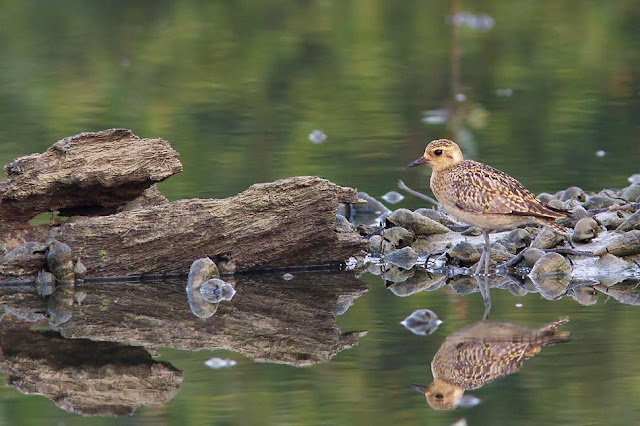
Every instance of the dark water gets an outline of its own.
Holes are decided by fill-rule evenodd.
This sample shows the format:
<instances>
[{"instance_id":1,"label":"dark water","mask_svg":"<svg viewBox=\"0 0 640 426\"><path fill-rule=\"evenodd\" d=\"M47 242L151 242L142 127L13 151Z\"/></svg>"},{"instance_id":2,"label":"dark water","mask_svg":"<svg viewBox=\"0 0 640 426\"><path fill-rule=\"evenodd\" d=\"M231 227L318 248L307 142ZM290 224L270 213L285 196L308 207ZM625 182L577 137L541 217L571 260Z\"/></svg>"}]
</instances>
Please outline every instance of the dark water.
<instances>
[{"instance_id":1,"label":"dark water","mask_svg":"<svg viewBox=\"0 0 640 426\"><path fill-rule=\"evenodd\" d=\"M205 2L2 2L0 19L0 163L46 149L58 139L80 132L115 127L131 128L139 137L163 137L179 151L185 171L160 185L170 199L231 196L254 183L295 175L318 175L378 196L396 188L397 179L428 193L427 171L405 170L404 165L419 156L429 140L444 136L458 140L466 155L507 171L535 192L554 192L575 184L587 190L627 186L627 176L640 172L640 4L636 1L588 2L507 2L285 1ZM505 290L492 289L492 318L534 327L568 315L572 341L545 348L517 372L472 392L482 400L480 406L448 412L434 411L406 385L431 381L430 362L446 336L481 319L485 307L479 294L458 295L449 287L397 298L378 276L303 274L285 282L280 276L237 278L235 297L207 320L193 316L186 301L183 282L82 287L87 296L79 306L63 294L59 313L69 320L51 328L17 319L41 319L46 302L32 293L22 298L9 288L2 291L3 330L0 396L0 425L83 424L449 424L463 417L471 424L633 424L640 414L639 319L637 308L600 293L596 304L585 306L568 297L550 302L534 292L518 298ZM433 335L421 338L398 323L418 308L432 308L444 321ZM452 8L475 15L482 28L460 25L455 32L446 22ZM211 370L203 363L212 356L237 360L233 369ZM363 330L356 347L348 348L341 333ZM423 120L443 108L447 121L436 125ZM322 144L311 143L308 135L317 128L328 136ZM97 393L100 408L73 397ZM87 414L130 414L137 402L146 401L130 416L111 418ZM355 302L342 316L333 314L352 298ZM413 208L422 204L409 197L398 206ZM91 382L90 377L114 377L112 382ZM89 390L62 383L96 385Z\"/></svg>"}]
</instances>

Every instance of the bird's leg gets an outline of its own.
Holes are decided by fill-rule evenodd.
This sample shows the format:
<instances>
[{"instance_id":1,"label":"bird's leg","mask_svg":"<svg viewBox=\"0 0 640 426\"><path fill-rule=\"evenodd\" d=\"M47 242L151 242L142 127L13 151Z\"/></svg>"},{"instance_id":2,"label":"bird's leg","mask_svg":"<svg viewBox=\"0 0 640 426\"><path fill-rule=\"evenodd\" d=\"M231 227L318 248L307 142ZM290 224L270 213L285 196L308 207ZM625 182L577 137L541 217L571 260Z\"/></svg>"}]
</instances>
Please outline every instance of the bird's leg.
<instances>
[{"instance_id":1,"label":"bird's leg","mask_svg":"<svg viewBox=\"0 0 640 426\"><path fill-rule=\"evenodd\" d=\"M488 231L484 230L483 229L483 234L485 241L485 274L487 277L489 273L490 255L491 245Z\"/></svg>"},{"instance_id":2,"label":"bird's leg","mask_svg":"<svg viewBox=\"0 0 640 426\"><path fill-rule=\"evenodd\" d=\"M474 275L479 275L480 269L482 267L484 258L485 258L485 254L486 250L484 249L483 248L481 255L481 256L476 265L476 269L475 270Z\"/></svg>"}]
</instances>

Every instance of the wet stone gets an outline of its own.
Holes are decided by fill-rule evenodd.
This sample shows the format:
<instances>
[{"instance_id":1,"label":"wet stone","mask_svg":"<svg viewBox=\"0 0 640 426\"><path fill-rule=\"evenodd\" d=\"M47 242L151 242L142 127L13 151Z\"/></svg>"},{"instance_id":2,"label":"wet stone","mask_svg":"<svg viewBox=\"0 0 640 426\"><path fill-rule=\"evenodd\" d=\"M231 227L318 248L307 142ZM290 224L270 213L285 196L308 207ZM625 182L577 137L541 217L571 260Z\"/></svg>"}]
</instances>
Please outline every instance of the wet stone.
<instances>
[{"instance_id":1,"label":"wet stone","mask_svg":"<svg viewBox=\"0 0 640 426\"><path fill-rule=\"evenodd\" d=\"M82 263L80 259L79 258L76 262L73 270L74 274L76 280L83 280L87 274L87 270L86 266Z\"/></svg>"},{"instance_id":2,"label":"wet stone","mask_svg":"<svg viewBox=\"0 0 640 426\"><path fill-rule=\"evenodd\" d=\"M386 262L392 263L405 269L409 269L414 266L418 259L418 254L410 247L405 247L395 251L388 254L383 257Z\"/></svg>"},{"instance_id":3,"label":"wet stone","mask_svg":"<svg viewBox=\"0 0 640 426\"><path fill-rule=\"evenodd\" d=\"M570 187L565 190L560 198L561 201L573 200L577 200L582 202L586 201L586 196L584 191L581 188L573 186L575 187Z\"/></svg>"},{"instance_id":4,"label":"wet stone","mask_svg":"<svg viewBox=\"0 0 640 426\"><path fill-rule=\"evenodd\" d=\"M556 197L548 193L544 192L537 195L537 198L544 203L547 204Z\"/></svg>"},{"instance_id":5,"label":"wet stone","mask_svg":"<svg viewBox=\"0 0 640 426\"><path fill-rule=\"evenodd\" d=\"M513 230L507 235L506 240L514 246L515 250L514 254L519 252L530 245L532 240L531 234L525 229L518 228Z\"/></svg>"},{"instance_id":6,"label":"wet stone","mask_svg":"<svg viewBox=\"0 0 640 426\"><path fill-rule=\"evenodd\" d=\"M442 224L446 226L456 226L460 224L449 216L443 213L433 209L425 208L420 208L414 211L415 214L419 214Z\"/></svg>"},{"instance_id":7,"label":"wet stone","mask_svg":"<svg viewBox=\"0 0 640 426\"><path fill-rule=\"evenodd\" d=\"M404 319L401 323L403 326L416 335L426 336L433 333L443 321L438 318L436 313L428 309L420 309L415 311Z\"/></svg>"},{"instance_id":8,"label":"wet stone","mask_svg":"<svg viewBox=\"0 0 640 426\"><path fill-rule=\"evenodd\" d=\"M398 209L387 216L387 220L398 226L403 227L417 235L423 235L442 234L450 231L448 228L440 223L419 214L417 214L407 209Z\"/></svg>"},{"instance_id":9,"label":"wet stone","mask_svg":"<svg viewBox=\"0 0 640 426\"><path fill-rule=\"evenodd\" d=\"M580 219L575 225L573 234L571 238L572 241L578 243L583 243L591 241L593 238L597 237L598 233L599 227L597 223L594 219L589 217Z\"/></svg>"},{"instance_id":10,"label":"wet stone","mask_svg":"<svg viewBox=\"0 0 640 426\"><path fill-rule=\"evenodd\" d=\"M56 281L55 276L50 272L46 271L42 271L37 274L35 281L36 288L39 294L44 297L51 295L55 290L55 285Z\"/></svg>"},{"instance_id":11,"label":"wet stone","mask_svg":"<svg viewBox=\"0 0 640 426\"><path fill-rule=\"evenodd\" d=\"M557 253L547 253L536 262L529 275L529 276L540 294L546 299L553 300L561 296L565 292L571 277L571 267L567 259Z\"/></svg>"},{"instance_id":12,"label":"wet stone","mask_svg":"<svg viewBox=\"0 0 640 426\"><path fill-rule=\"evenodd\" d=\"M595 195L590 197L589 197L587 201L583 203L583 207L588 210L609 207L617 203L615 200L607 196L601 195Z\"/></svg>"},{"instance_id":13,"label":"wet stone","mask_svg":"<svg viewBox=\"0 0 640 426\"><path fill-rule=\"evenodd\" d=\"M640 229L640 209L630 216L622 223L615 230L621 232L626 232L632 230L636 230Z\"/></svg>"},{"instance_id":14,"label":"wet stone","mask_svg":"<svg viewBox=\"0 0 640 426\"><path fill-rule=\"evenodd\" d=\"M562 210L566 210L570 207L567 203L567 202L556 199L552 199L546 204L549 206L553 208Z\"/></svg>"},{"instance_id":15,"label":"wet stone","mask_svg":"<svg viewBox=\"0 0 640 426\"><path fill-rule=\"evenodd\" d=\"M635 183L637 184L633 184L628 187L624 188L621 192L621 197L627 201L632 202L633 202L637 201L640 197L640 183Z\"/></svg>"},{"instance_id":16,"label":"wet stone","mask_svg":"<svg viewBox=\"0 0 640 426\"><path fill-rule=\"evenodd\" d=\"M382 235L383 239L391 243L394 248L398 249L410 246L415 241L415 237L414 233L402 227L398 226L383 230Z\"/></svg>"},{"instance_id":17,"label":"wet stone","mask_svg":"<svg viewBox=\"0 0 640 426\"><path fill-rule=\"evenodd\" d=\"M476 227L469 227L469 228L462 232L461 235L466 236L478 236L482 235L482 230Z\"/></svg>"},{"instance_id":18,"label":"wet stone","mask_svg":"<svg viewBox=\"0 0 640 426\"><path fill-rule=\"evenodd\" d=\"M354 226L343 216L339 214L336 214L334 229L338 232L346 232L344 233L352 232L355 230Z\"/></svg>"},{"instance_id":19,"label":"wet stone","mask_svg":"<svg viewBox=\"0 0 640 426\"><path fill-rule=\"evenodd\" d=\"M528 248L524 253L523 255L525 264L529 267L532 268L535 264L545 253L543 250L536 248Z\"/></svg>"},{"instance_id":20,"label":"wet stone","mask_svg":"<svg viewBox=\"0 0 640 426\"><path fill-rule=\"evenodd\" d=\"M74 267L71 249L67 244L54 240L50 244L45 255L48 268L56 278L56 280L62 283L69 283L73 282L75 278L74 273Z\"/></svg>"},{"instance_id":21,"label":"wet stone","mask_svg":"<svg viewBox=\"0 0 640 426\"><path fill-rule=\"evenodd\" d=\"M626 219L629 215L628 213L621 210L613 211L609 210L595 215L595 219L602 225L605 226L608 230L612 230L618 228Z\"/></svg>"},{"instance_id":22,"label":"wet stone","mask_svg":"<svg viewBox=\"0 0 640 426\"><path fill-rule=\"evenodd\" d=\"M455 260L454 265L459 266L470 266L478 262L480 258L481 253L475 246L470 243L465 241L461 241L452 248L447 252L448 256L452 259Z\"/></svg>"},{"instance_id":23,"label":"wet stone","mask_svg":"<svg viewBox=\"0 0 640 426\"><path fill-rule=\"evenodd\" d=\"M553 231L552 229L546 227L541 231L540 231L531 245L533 248L547 249L556 247L559 244L564 241L564 237Z\"/></svg>"},{"instance_id":24,"label":"wet stone","mask_svg":"<svg viewBox=\"0 0 640 426\"><path fill-rule=\"evenodd\" d=\"M403 200L405 197L401 194L395 191L390 191L382 196L381 198L385 201L392 204L395 204Z\"/></svg>"}]
</instances>

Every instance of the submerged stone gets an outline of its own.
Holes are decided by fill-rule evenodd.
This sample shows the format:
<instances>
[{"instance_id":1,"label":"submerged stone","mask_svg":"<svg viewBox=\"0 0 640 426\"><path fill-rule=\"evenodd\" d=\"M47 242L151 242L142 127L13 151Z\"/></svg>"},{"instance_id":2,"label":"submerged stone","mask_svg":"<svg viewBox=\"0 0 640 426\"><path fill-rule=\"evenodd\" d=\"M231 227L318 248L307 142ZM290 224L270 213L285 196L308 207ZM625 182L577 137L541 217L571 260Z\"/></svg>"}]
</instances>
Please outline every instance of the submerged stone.
<instances>
[{"instance_id":1,"label":"submerged stone","mask_svg":"<svg viewBox=\"0 0 640 426\"><path fill-rule=\"evenodd\" d=\"M426 336L433 333L443 321L439 319L436 313L428 309L420 309L415 311L404 319L401 323L403 326L416 335Z\"/></svg>"},{"instance_id":2,"label":"submerged stone","mask_svg":"<svg viewBox=\"0 0 640 426\"><path fill-rule=\"evenodd\" d=\"M67 244L54 240L50 244L45 255L48 268L56 278L56 280L62 283L69 283L73 282L75 278L74 273L74 267L71 249Z\"/></svg>"}]
</instances>

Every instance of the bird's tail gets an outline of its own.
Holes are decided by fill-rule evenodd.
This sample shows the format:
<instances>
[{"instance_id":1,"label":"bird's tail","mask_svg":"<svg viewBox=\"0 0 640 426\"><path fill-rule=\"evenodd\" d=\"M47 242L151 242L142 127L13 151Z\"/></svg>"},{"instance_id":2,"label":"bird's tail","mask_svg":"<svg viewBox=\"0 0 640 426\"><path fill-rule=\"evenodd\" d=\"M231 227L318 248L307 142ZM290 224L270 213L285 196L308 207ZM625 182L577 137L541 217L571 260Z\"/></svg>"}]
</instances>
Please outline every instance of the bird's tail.
<instances>
[{"instance_id":1,"label":"bird's tail","mask_svg":"<svg viewBox=\"0 0 640 426\"><path fill-rule=\"evenodd\" d=\"M541 341L540 343L544 346L552 345L558 343L570 341L570 333L567 331L558 331L558 328L565 324L569 321L569 317L562 317L555 321L548 324L544 325L538 329L537 336Z\"/></svg>"}]
</instances>

